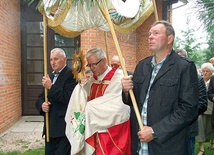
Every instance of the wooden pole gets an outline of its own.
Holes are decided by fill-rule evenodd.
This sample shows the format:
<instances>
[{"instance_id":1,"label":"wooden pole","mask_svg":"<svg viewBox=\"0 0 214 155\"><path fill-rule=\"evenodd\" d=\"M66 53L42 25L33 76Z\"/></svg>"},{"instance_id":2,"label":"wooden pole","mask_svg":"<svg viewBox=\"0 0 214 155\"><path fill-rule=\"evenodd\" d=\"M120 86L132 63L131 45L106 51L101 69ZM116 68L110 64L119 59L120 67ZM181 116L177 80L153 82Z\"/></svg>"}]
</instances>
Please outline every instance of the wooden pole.
<instances>
[{"instance_id":1,"label":"wooden pole","mask_svg":"<svg viewBox=\"0 0 214 155\"><path fill-rule=\"evenodd\" d=\"M105 3L105 0L102 0L102 1L104 12L103 12L106 18L109 25L112 36L115 44L116 48L120 61L123 72L125 77L129 76L128 75L125 65L125 64L123 60L122 53L117 39L112 22ZM142 120L139 112L135 98L133 91L134 90L129 90L129 92L132 102L134 109L137 119L140 129L142 130L143 128Z\"/></svg>"},{"instance_id":2,"label":"wooden pole","mask_svg":"<svg viewBox=\"0 0 214 155\"><path fill-rule=\"evenodd\" d=\"M47 20L45 15L43 15L43 38L44 54L44 75L46 76L48 74L47 67ZM45 120L46 124L45 122L46 126L45 126L46 128L46 141L49 142L49 114L47 111L45 114ZM45 102L48 102L48 97L47 99L48 91L46 87L45 90Z\"/></svg>"},{"instance_id":3,"label":"wooden pole","mask_svg":"<svg viewBox=\"0 0 214 155\"><path fill-rule=\"evenodd\" d=\"M106 52L108 65L110 66L110 62L109 53L108 47L107 36L107 32L105 30L104 34L105 40Z\"/></svg>"},{"instance_id":4,"label":"wooden pole","mask_svg":"<svg viewBox=\"0 0 214 155\"><path fill-rule=\"evenodd\" d=\"M157 11L156 2L155 0L152 0L154 9L155 19L157 21L159 21L158 15Z\"/></svg>"}]
</instances>

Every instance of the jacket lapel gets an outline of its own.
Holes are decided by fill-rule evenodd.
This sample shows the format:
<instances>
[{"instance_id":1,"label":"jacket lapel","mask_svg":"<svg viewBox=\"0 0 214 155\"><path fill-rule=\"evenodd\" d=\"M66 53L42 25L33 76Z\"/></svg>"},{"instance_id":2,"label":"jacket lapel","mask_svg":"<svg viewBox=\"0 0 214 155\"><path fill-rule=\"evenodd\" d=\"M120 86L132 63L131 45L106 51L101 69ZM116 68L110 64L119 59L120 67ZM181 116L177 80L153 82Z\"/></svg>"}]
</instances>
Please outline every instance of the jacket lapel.
<instances>
[{"instance_id":1,"label":"jacket lapel","mask_svg":"<svg viewBox=\"0 0 214 155\"><path fill-rule=\"evenodd\" d=\"M141 112L142 108L143 105L141 105L143 104L145 100L148 88L150 83L151 75L153 69L151 64L152 56L145 62L146 64L144 69L144 67L140 69L143 71L144 80L143 82L144 84L142 88L141 86L140 95L141 93L140 104L141 102L139 109L140 109Z\"/></svg>"},{"instance_id":2,"label":"jacket lapel","mask_svg":"<svg viewBox=\"0 0 214 155\"><path fill-rule=\"evenodd\" d=\"M54 83L56 84L60 81L62 81L60 80L64 78L63 77L67 69L67 66L64 66L66 67L62 70L57 78L56 82Z\"/></svg>"}]
</instances>

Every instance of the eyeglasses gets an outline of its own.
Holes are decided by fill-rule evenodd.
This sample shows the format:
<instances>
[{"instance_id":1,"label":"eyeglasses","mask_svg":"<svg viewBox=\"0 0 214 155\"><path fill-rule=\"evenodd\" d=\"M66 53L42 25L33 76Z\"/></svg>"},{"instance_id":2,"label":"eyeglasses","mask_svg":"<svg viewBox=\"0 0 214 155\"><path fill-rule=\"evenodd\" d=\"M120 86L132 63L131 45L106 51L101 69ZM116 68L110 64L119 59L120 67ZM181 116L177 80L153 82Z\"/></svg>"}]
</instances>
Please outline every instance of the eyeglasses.
<instances>
[{"instance_id":1,"label":"eyeglasses","mask_svg":"<svg viewBox=\"0 0 214 155\"><path fill-rule=\"evenodd\" d=\"M101 62L103 58L98 61L98 62L85 65L88 67L96 66L97 65Z\"/></svg>"}]
</instances>

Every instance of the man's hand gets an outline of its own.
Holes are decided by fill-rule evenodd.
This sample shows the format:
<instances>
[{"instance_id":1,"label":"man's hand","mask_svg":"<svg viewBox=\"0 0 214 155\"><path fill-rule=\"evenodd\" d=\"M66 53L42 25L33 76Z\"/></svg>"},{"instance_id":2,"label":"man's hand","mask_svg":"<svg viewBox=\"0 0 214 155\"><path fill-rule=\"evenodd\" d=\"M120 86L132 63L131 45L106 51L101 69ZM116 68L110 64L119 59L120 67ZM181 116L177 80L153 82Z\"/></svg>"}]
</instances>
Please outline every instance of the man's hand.
<instances>
[{"instance_id":1,"label":"man's hand","mask_svg":"<svg viewBox=\"0 0 214 155\"><path fill-rule=\"evenodd\" d=\"M49 112L51 103L49 102L43 102L42 106L42 110L45 112Z\"/></svg>"},{"instance_id":2,"label":"man's hand","mask_svg":"<svg viewBox=\"0 0 214 155\"><path fill-rule=\"evenodd\" d=\"M48 88L46 89L50 89L52 85L52 82L49 76L50 75L45 75L47 76L43 76L42 81L43 87Z\"/></svg>"},{"instance_id":3,"label":"man's hand","mask_svg":"<svg viewBox=\"0 0 214 155\"><path fill-rule=\"evenodd\" d=\"M133 81L132 80L133 76L131 75L127 77L123 77L121 81L122 83L122 88L125 93L126 93L130 90L133 89Z\"/></svg>"},{"instance_id":4,"label":"man's hand","mask_svg":"<svg viewBox=\"0 0 214 155\"><path fill-rule=\"evenodd\" d=\"M144 126L142 130L138 132L138 136L141 142L146 142L147 143L153 140L152 132L152 128L148 126Z\"/></svg>"}]
</instances>

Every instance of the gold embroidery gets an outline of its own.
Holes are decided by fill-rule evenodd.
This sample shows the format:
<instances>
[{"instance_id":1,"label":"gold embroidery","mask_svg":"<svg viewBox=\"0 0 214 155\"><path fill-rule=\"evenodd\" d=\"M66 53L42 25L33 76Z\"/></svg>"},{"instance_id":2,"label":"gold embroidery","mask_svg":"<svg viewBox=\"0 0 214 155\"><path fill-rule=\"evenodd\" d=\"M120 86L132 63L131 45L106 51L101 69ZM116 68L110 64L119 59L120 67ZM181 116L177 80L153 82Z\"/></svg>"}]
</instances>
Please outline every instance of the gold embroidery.
<instances>
[{"instance_id":1,"label":"gold embroidery","mask_svg":"<svg viewBox=\"0 0 214 155\"><path fill-rule=\"evenodd\" d=\"M105 153L100 142L100 140L97 132L96 134L97 142L100 147L103 154L104 155L105 155Z\"/></svg>"},{"instance_id":2,"label":"gold embroidery","mask_svg":"<svg viewBox=\"0 0 214 155\"><path fill-rule=\"evenodd\" d=\"M92 83L99 84L110 84L110 80L105 80L99 81L101 80L96 80Z\"/></svg>"},{"instance_id":3,"label":"gold embroidery","mask_svg":"<svg viewBox=\"0 0 214 155\"><path fill-rule=\"evenodd\" d=\"M110 139L111 137L112 142L116 148L120 151L122 155L126 154L124 153L123 153L121 149L117 146L112 137L109 131L107 129L107 134L108 132Z\"/></svg>"}]
</instances>

